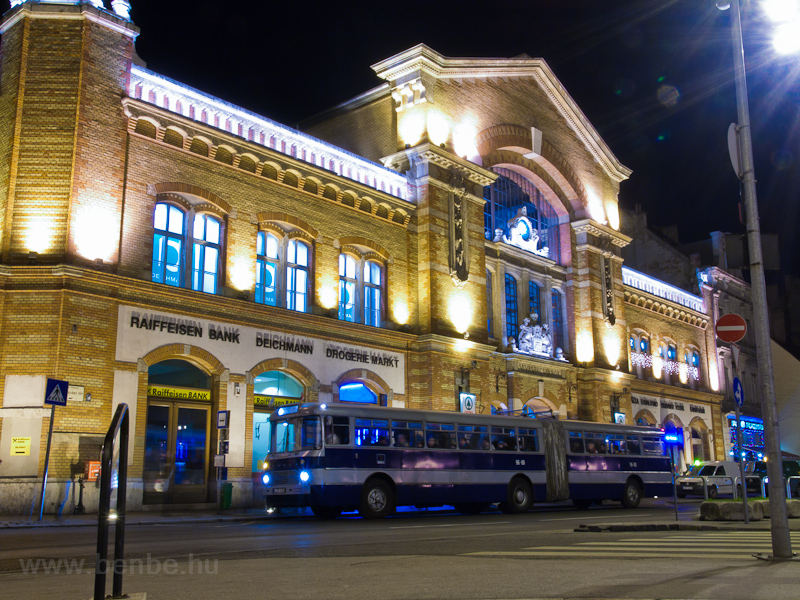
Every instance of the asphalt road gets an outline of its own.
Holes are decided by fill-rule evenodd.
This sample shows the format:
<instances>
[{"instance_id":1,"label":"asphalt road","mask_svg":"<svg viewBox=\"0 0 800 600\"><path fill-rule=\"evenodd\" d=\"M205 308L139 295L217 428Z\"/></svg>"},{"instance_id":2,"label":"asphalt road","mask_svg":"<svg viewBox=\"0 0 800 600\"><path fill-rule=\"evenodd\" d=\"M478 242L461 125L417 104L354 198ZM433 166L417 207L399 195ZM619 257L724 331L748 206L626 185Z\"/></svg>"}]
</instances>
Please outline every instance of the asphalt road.
<instances>
[{"instance_id":1,"label":"asphalt road","mask_svg":"<svg viewBox=\"0 0 800 600\"><path fill-rule=\"evenodd\" d=\"M696 598L794 600L800 596L800 562L773 563L756 560L751 554L770 551L769 531L588 533L573 531L581 523L664 521L673 517L671 504L653 500L641 508L629 511L612 504L585 511L551 507L513 516L498 513L470 516L431 511L406 513L381 521L367 521L356 517L325 521L298 516L240 522L131 525L126 530L124 593L146 592L148 598L192 598L369 599L596 598ZM89 598L93 591L96 532L91 528L53 528L0 531L0 595L4 598ZM682 504L684 519L697 510L697 503Z\"/></svg>"}]
</instances>

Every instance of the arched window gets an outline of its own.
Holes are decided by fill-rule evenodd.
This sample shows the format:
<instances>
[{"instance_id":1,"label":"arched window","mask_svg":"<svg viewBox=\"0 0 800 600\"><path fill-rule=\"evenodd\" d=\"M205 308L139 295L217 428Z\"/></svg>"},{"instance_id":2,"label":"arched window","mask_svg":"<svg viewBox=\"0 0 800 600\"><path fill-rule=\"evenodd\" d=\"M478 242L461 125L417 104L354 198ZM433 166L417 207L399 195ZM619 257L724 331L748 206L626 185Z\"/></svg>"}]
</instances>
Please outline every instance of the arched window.
<instances>
[{"instance_id":1,"label":"arched window","mask_svg":"<svg viewBox=\"0 0 800 600\"><path fill-rule=\"evenodd\" d=\"M351 382L340 385L339 390L339 401L344 402L353 402L365 404L378 404L378 395L370 389L365 384L358 382Z\"/></svg>"},{"instance_id":2,"label":"arched window","mask_svg":"<svg viewBox=\"0 0 800 600\"><path fill-rule=\"evenodd\" d=\"M339 257L339 319L350 322L359 322L376 327L380 327L382 323L383 277L383 267L378 261L355 257L350 254L342 253ZM359 307L363 307L363 311Z\"/></svg>"},{"instance_id":3,"label":"arched window","mask_svg":"<svg viewBox=\"0 0 800 600\"><path fill-rule=\"evenodd\" d=\"M287 254L286 281L286 308L300 312L306 312L307 308L309 257L309 248L303 241L292 239L288 241Z\"/></svg>"},{"instance_id":4,"label":"arched window","mask_svg":"<svg viewBox=\"0 0 800 600\"><path fill-rule=\"evenodd\" d=\"M272 306L277 306L278 299L277 290L279 267L279 239L271 233L261 231L257 235L257 262L255 302Z\"/></svg>"},{"instance_id":5,"label":"arched window","mask_svg":"<svg viewBox=\"0 0 800 600\"><path fill-rule=\"evenodd\" d=\"M371 326L380 327L381 323L381 298L382 270L380 264L371 260L366 260L364 267L364 323Z\"/></svg>"},{"instance_id":6,"label":"arched window","mask_svg":"<svg viewBox=\"0 0 800 600\"><path fill-rule=\"evenodd\" d=\"M517 289L516 279L509 274L505 274L505 293L506 315L506 335L508 338L517 336L518 326L518 312Z\"/></svg>"},{"instance_id":7,"label":"arched window","mask_svg":"<svg viewBox=\"0 0 800 600\"><path fill-rule=\"evenodd\" d=\"M488 268L486 271L486 282L487 304L487 329L489 337L493 337L493 311L492 292L493 288L492 273Z\"/></svg>"},{"instance_id":8,"label":"arched window","mask_svg":"<svg viewBox=\"0 0 800 600\"><path fill-rule=\"evenodd\" d=\"M152 281L177 287L181 287L183 279L183 269L184 227L185 213L177 207L166 203L158 203L155 208L154 223L154 234L152 268Z\"/></svg>"},{"instance_id":9,"label":"arched window","mask_svg":"<svg viewBox=\"0 0 800 600\"><path fill-rule=\"evenodd\" d=\"M496 230L502 230L505 235L509 234L508 224L520 211L524 207L531 226L535 231L528 232L529 235L535 233L537 240L537 249L548 248L546 256L556 262L560 261L560 242L559 221L557 213L533 183L518 173L501 167L496 167L492 170L500 175L493 184L484 188L484 216L485 238L494 241Z\"/></svg>"},{"instance_id":10,"label":"arched window","mask_svg":"<svg viewBox=\"0 0 800 600\"><path fill-rule=\"evenodd\" d=\"M356 273L357 267L356 260L352 255L341 253L339 257L339 319L345 321L352 322L356 322L356 294L357 280Z\"/></svg>"},{"instance_id":11,"label":"arched window","mask_svg":"<svg viewBox=\"0 0 800 600\"><path fill-rule=\"evenodd\" d=\"M554 288L552 291L552 319L551 330L553 342L553 348L560 348L564 349L564 342L563 311L560 292Z\"/></svg>"},{"instance_id":12,"label":"arched window","mask_svg":"<svg viewBox=\"0 0 800 600\"><path fill-rule=\"evenodd\" d=\"M223 232L222 222L216 217L206 214L196 214L193 209L187 212L174 205L159 201L155 206L152 269L152 281L182 288L187 282L191 282L191 289L213 294L217 293L221 267ZM186 259L187 245L191 251L190 271L187 272Z\"/></svg>"},{"instance_id":13,"label":"arched window","mask_svg":"<svg viewBox=\"0 0 800 600\"><path fill-rule=\"evenodd\" d=\"M649 340L645 337L641 337L639 343L639 348L642 353L647 354L649 351Z\"/></svg>"},{"instance_id":14,"label":"arched window","mask_svg":"<svg viewBox=\"0 0 800 600\"><path fill-rule=\"evenodd\" d=\"M540 301L540 292L539 287L535 282L531 281L529 283L529 314L532 315L535 322L541 322Z\"/></svg>"},{"instance_id":15,"label":"arched window","mask_svg":"<svg viewBox=\"0 0 800 600\"><path fill-rule=\"evenodd\" d=\"M296 239L280 238L270 232L260 231L257 236L257 259L255 299L257 303L273 306L279 306L300 312L307 312L308 308L309 283L310 247L303 241Z\"/></svg>"},{"instance_id":16,"label":"arched window","mask_svg":"<svg viewBox=\"0 0 800 600\"><path fill-rule=\"evenodd\" d=\"M221 245L221 224L217 219L209 215L201 214L194 217L193 240L193 248L192 289L212 294L216 294L220 267Z\"/></svg>"},{"instance_id":17,"label":"arched window","mask_svg":"<svg viewBox=\"0 0 800 600\"><path fill-rule=\"evenodd\" d=\"M254 378L253 388L254 394L263 396L278 397L284 397L302 399L304 389L302 384L291 375L278 370L263 372Z\"/></svg>"}]
</instances>

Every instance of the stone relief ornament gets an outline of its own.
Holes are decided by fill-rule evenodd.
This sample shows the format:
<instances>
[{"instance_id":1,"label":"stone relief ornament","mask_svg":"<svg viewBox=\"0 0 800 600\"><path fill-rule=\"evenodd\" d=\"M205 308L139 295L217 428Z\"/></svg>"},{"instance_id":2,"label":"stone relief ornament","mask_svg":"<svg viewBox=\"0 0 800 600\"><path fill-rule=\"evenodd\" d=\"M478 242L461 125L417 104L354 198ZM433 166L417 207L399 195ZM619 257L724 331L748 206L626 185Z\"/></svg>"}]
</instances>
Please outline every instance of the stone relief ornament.
<instances>
[{"instance_id":1,"label":"stone relief ornament","mask_svg":"<svg viewBox=\"0 0 800 600\"><path fill-rule=\"evenodd\" d=\"M455 169L450 177L451 233L450 274L457 287L462 287L468 282L469 272L467 259L465 234L466 186L462 173Z\"/></svg>"},{"instance_id":2,"label":"stone relief ornament","mask_svg":"<svg viewBox=\"0 0 800 600\"><path fill-rule=\"evenodd\" d=\"M520 326L517 341L512 336L509 340L509 345L513 352L517 353L550 358L554 356L559 360L564 360L563 356L563 352L561 348L553 348L552 337L547 323L537 324L539 319L538 314L534 313L524 319Z\"/></svg>"},{"instance_id":3,"label":"stone relief ornament","mask_svg":"<svg viewBox=\"0 0 800 600\"><path fill-rule=\"evenodd\" d=\"M527 215L527 207L523 206L518 211L515 217L508 222L509 232L508 236L503 235L502 240L508 244L544 257L549 257L549 248L545 246L540 247L540 240L538 230Z\"/></svg>"}]
</instances>

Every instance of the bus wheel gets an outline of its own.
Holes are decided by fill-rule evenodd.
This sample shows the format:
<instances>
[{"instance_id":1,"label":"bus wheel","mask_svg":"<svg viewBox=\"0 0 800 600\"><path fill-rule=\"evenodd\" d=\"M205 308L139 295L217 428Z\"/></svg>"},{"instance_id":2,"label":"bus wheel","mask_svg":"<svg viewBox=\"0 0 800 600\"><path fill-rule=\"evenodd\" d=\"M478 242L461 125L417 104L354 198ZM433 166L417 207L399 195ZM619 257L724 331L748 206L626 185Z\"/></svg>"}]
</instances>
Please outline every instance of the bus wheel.
<instances>
[{"instance_id":1,"label":"bus wheel","mask_svg":"<svg viewBox=\"0 0 800 600\"><path fill-rule=\"evenodd\" d=\"M508 490L508 500L500 505L501 510L506 513L517 514L526 512L533 506L533 491L529 482L521 477L517 477L510 482Z\"/></svg>"},{"instance_id":2,"label":"bus wheel","mask_svg":"<svg viewBox=\"0 0 800 600\"><path fill-rule=\"evenodd\" d=\"M392 491L389 485L384 481L380 479L372 479L365 484L362 490L361 502L359 512L364 518L373 519L386 517L394 512L394 501Z\"/></svg>"},{"instance_id":3,"label":"bus wheel","mask_svg":"<svg viewBox=\"0 0 800 600\"><path fill-rule=\"evenodd\" d=\"M312 506L311 509L315 516L318 518L327 520L334 519L340 516L342 512L342 509L338 507L328 506Z\"/></svg>"},{"instance_id":4,"label":"bus wheel","mask_svg":"<svg viewBox=\"0 0 800 600\"><path fill-rule=\"evenodd\" d=\"M642 491L639 483L631 479L626 483L623 497L621 501L622 505L626 508L635 508L639 506L642 495Z\"/></svg>"}]
</instances>

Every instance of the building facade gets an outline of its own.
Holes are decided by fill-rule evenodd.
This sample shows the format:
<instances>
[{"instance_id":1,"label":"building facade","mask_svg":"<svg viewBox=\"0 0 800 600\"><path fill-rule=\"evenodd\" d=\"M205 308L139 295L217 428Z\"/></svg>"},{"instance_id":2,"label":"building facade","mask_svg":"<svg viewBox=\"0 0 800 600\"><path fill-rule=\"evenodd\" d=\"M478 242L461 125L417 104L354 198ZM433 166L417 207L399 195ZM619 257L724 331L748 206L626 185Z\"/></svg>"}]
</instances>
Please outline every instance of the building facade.
<instances>
[{"instance_id":1,"label":"building facade","mask_svg":"<svg viewBox=\"0 0 800 600\"><path fill-rule=\"evenodd\" d=\"M125 3L14 1L0 24L0 231L1 250L0 335L0 512L31 511L41 483L51 411L43 404L48 377L70 382L68 404L55 409L46 512L70 511L77 501L76 481L95 459L117 405L127 403L132 419L127 507L205 504L216 500L221 477L233 485L232 505L245 506L259 502L258 474L269 444L269 413L280 404L301 401L349 402L450 411L460 410L462 394L474 394L478 412L548 413L562 419L639 422L682 430L684 443L676 462L721 456L724 451L717 362L706 291L695 296L624 266L621 251L632 239L619 231L619 186L629 175L542 59L452 59L421 44L372 66L382 84L295 130L145 69L133 50L137 32ZM221 439L214 424L218 410L230 411L229 439ZM87 485L84 504L96 508L96 486ZM213 466L225 445L224 469Z\"/></svg>"}]
</instances>

